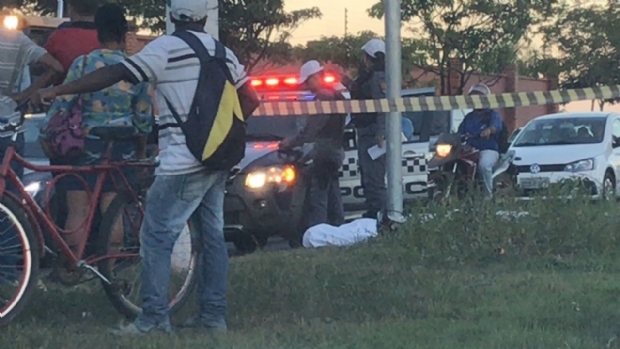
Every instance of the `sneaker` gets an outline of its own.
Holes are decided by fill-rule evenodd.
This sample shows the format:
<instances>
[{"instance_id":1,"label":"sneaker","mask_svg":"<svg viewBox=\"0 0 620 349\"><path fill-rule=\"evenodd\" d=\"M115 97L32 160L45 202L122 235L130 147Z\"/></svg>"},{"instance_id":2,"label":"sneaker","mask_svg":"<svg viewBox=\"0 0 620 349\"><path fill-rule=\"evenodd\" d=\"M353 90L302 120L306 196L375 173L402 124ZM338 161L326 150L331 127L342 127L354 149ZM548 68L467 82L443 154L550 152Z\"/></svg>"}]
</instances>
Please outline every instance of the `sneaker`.
<instances>
[{"instance_id":1,"label":"sneaker","mask_svg":"<svg viewBox=\"0 0 620 349\"><path fill-rule=\"evenodd\" d=\"M199 329L206 330L207 332L218 333L227 333L227 326L225 322L217 322L209 321L199 316L197 316L189 319L180 326L184 328Z\"/></svg>"},{"instance_id":2,"label":"sneaker","mask_svg":"<svg viewBox=\"0 0 620 349\"><path fill-rule=\"evenodd\" d=\"M161 326L153 326L145 328L137 324L137 322L134 322L127 325L119 325L118 327L109 329L109 333L120 336L138 336L150 334L159 333L167 334L171 333L171 328L168 326L165 327Z\"/></svg>"}]
</instances>

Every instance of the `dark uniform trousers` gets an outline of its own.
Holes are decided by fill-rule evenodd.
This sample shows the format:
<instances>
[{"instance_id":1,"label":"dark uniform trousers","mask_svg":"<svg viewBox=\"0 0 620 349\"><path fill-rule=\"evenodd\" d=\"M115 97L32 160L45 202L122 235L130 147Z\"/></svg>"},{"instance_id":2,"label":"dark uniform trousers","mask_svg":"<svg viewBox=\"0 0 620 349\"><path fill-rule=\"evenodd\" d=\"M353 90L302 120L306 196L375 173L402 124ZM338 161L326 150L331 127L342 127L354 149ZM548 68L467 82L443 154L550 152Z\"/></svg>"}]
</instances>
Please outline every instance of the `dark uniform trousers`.
<instances>
[{"instance_id":1,"label":"dark uniform trousers","mask_svg":"<svg viewBox=\"0 0 620 349\"><path fill-rule=\"evenodd\" d=\"M311 173L309 196L309 203L307 221L309 227L324 223L336 226L341 226L344 222L344 215L340 188L339 183L339 169L343 161L344 153L341 149L337 150L335 149L331 151L325 151L320 154L313 157L313 167Z\"/></svg>"}]
</instances>

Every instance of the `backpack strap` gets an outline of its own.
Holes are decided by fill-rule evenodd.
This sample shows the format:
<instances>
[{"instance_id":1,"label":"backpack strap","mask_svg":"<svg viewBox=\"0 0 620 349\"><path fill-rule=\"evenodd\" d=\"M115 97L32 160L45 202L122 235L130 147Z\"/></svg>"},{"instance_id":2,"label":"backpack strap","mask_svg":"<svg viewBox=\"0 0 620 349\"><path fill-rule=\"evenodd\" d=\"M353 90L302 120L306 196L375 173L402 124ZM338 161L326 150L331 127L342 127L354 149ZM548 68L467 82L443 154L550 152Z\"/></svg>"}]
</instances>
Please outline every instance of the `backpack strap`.
<instances>
[{"instance_id":1,"label":"backpack strap","mask_svg":"<svg viewBox=\"0 0 620 349\"><path fill-rule=\"evenodd\" d=\"M224 46L219 41L214 38L213 39L215 47L215 56L211 55L201 40L195 35L189 32L190 31L175 31L172 35L184 41L195 53L202 64L214 59L218 64L230 82L234 84L229 68L226 65L226 52Z\"/></svg>"},{"instance_id":2,"label":"backpack strap","mask_svg":"<svg viewBox=\"0 0 620 349\"><path fill-rule=\"evenodd\" d=\"M222 70L228 80L233 83L232 75L226 64L226 54L225 47L218 41L213 38L215 46L215 56L211 55L201 40L196 35L184 30L174 31L172 35L184 41L194 52L200 61L201 69L211 60L215 60ZM183 122L178 113L174 108L169 100L164 96L165 101L173 117L180 126Z\"/></svg>"}]
</instances>

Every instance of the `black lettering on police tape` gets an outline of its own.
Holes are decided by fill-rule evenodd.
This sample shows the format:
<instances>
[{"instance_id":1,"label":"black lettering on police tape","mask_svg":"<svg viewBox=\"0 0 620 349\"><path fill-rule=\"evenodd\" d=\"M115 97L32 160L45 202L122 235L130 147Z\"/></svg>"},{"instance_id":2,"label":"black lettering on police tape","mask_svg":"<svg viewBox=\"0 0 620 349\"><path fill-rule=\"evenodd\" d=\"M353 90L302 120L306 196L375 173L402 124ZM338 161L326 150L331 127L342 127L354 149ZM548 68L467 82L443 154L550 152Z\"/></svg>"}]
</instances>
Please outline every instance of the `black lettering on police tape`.
<instances>
[{"instance_id":1,"label":"black lettering on police tape","mask_svg":"<svg viewBox=\"0 0 620 349\"><path fill-rule=\"evenodd\" d=\"M332 102L327 104L320 101L306 102L268 102L262 103L253 116L311 115L342 113L401 112L422 111L438 111L459 109L506 108L551 104L562 104L579 100L610 99L620 98L620 85L613 85L581 89L508 93L484 96L443 96L409 97L402 98L373 100L373 103L367 103L363 100L348 100Z\"/></svg>"}]
</instances>

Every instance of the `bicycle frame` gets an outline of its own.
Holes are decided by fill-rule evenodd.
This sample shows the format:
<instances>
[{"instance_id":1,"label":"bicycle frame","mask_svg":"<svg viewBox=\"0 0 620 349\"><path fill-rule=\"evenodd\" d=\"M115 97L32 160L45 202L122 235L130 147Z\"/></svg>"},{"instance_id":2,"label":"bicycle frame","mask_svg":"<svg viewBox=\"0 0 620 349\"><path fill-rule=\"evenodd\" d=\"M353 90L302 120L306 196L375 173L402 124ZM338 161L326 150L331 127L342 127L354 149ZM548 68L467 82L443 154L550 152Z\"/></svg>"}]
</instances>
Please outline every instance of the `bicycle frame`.
<instances>
[{"instance_id":1,"label":"bicycle frame","mask_svg":"<svg viewBox=\"0 0 620 349\"><path fill-rule=\"evenodd\" d=\"M151 162L133 162L129 161L111 162L109 156L114 143L112 140L108 145L101 164L82 166L58 165L38 166L30 163L16 153L14 143L7 148L3 161L0 166L0 200L4 195L8 195L20 202L26 211L31 224L40 243L42 257L45 253L44 232L41 228L41 224L59 246L62 254L69 259L71 270L84 264L88 265L97 263L103 260L121 258L129 258L138 255L124 253L102 256L95 256L84 261L82 260L91 231L92 224L98 207L104 183L110 173L118 171L124 186L131 194L134 200L139 203L138 198L120 169L125 167L146 168L156 166ZM89 202L89 210L85 220L77 231L86 229L79 244L77 255L73 253L62 237L62 230L52 220L49 214L49 207L44 211L26 191L23 184L11 167L13 160L24 167L36 172L55 172L60 173L51 183L57 182L61 177L71 175L76 176L86 184L79 174L90 173L99 173L93 193L85 184L85 188ZM6 190L7 186L7 180L17 188L18 196ZM46 201L48 202L53 183L46 194ZM115 187L118 188L112 176L111 178ZM140 214L144 214L142 207L140 207Z\"/></svg>"}]
</instances>

